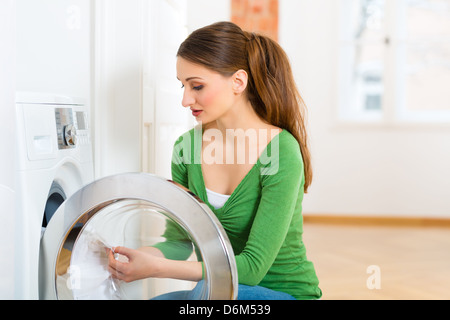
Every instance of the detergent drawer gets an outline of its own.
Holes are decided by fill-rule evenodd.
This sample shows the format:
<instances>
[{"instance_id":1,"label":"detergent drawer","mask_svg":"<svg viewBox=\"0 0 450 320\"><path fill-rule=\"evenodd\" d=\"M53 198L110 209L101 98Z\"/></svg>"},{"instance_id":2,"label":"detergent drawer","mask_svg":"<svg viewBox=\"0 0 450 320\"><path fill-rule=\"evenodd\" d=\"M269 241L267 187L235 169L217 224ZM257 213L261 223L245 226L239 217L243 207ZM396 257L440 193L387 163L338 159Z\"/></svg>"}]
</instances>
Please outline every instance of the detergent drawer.
<instances>
[{"instance_id":1,"label":"detergent drawer","mask_svg":"<svg viewBox=\"0 0 450 320\"><path fill-rule=\"evenodd\" d=\"M117 175L101 179L88 185L66 200L58 209L49 223L41 241L39 275L39 289L40 299L135 299L163 299L184 292L190 292L196 286L196 295L186 295L193 299L205 299L219 300L237 299L237 272L233 251L227 236L220 223L210 209L188 190L169 180L148 174L137 173ZM200 283L174 279L150 278L127 283L112 278L107 269L107 247L123 246L134 249L156 247L169 259L178 260L199 261L203 262L203 279ZM119 261L125 257L118 256Z\"/></svg>"}]
</instances>

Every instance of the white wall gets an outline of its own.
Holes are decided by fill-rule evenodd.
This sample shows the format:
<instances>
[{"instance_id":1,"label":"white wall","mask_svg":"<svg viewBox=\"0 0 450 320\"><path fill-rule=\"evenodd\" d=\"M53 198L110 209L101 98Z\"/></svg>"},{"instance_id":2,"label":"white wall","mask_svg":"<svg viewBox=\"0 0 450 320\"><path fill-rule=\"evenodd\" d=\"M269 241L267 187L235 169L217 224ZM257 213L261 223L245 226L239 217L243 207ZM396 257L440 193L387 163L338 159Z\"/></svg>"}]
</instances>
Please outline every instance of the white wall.
<instances>
[{"instance_id":1,"label":"white wall","mask_svg":"<svg viewBox=\"0 0 450 320\"><path fill-rule=\"evenodd\" d=\"M309 194L305 197L304 208L305 214L318 214L433 217L450 217L450 128L423 126L349 126L336 124L334 116L337 105L336 96L337 74L337 23L334 10L335 0L302 0L296 1L280 0L280 41L291 58L295 75L300 89L309 109L309 121L315 178Z\"/></svg>"},{"instance_id":2,"label":"white wall","mask_svg":"<svg viewBox=\"0 0 450 320\"><path fill-rule=\"evenodd\" d=\"M231 0L187 0L188 5L187 7L188 27L189 33L197 29L219 21L229 21L231 16Z\"/></svg>"},{"instance_id":3,"label":"white wall","mask_svg":"<svg viewBox=\"0 0 450 320\"><path fill-rule=\"evenodd\" d=\"M0 218L3 226L0 231L0 299L14 299L14 288L13 284L14 274L14 245L11 240L14 236L15 188L15 179L14 175L15 159L15 60L15 29L16 9L14 0L0 1L0 42L2 46L0 53L0 122L0 203L1 207L0 212Z\"/></svg>"},{"instance_id":4,"label":"white wall","mask_svg":"<svg viewBox=\"0 0 450 320\"><path fill-rule=\"evenodd\" d=\"M90 0L16 0L17 10L17 91L49 93L72 96L85 99L89 103L90 91L90 5Z\"/></svg>"}]
</instances>

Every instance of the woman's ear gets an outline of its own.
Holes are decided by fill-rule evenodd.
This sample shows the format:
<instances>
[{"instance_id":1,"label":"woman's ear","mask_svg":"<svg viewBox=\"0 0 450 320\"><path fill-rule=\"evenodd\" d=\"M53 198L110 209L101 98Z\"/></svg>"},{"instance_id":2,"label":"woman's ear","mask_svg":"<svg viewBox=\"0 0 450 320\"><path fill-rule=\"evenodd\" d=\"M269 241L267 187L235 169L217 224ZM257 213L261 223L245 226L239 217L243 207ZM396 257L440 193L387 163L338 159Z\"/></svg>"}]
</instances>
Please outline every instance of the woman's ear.
<instances>
[{"instance_id":1,"label":"woman's ear","mask_svg":"<svg viewBox=\"0 0 450 320\"><path fill-rule=\"evenodd\" d=\"M246 90L248 82L248 75L246 71L241 69L240 68L232 77L232 87L235 94L240 94L244 92Z\"/></svg>"}]
</instances>

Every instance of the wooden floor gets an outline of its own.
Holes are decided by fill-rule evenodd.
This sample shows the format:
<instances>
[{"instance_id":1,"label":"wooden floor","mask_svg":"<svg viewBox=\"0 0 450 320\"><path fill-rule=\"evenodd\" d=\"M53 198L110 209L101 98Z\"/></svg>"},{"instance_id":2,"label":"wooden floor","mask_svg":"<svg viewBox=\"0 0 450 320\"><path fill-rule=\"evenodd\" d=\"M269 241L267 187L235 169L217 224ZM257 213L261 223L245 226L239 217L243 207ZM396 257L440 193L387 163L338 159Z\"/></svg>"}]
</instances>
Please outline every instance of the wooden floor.
<instances>
[{"instance_id":1,"label":"wooden floor","mask_svg":"<svg viewBox=\"0 0 450 320\"><path fill-rule=\"evenodd\" d=\"M307 250L308 259L314 263L323 293L323 300L333 299L372 300L386 299L391 300L404 299L408 300L425 299L450 299L450 228L428 227L409 227L350 225L339 225L304 222L304 240ZM373 288L380 283L380 289Z\"/></svg>"}]
</instances>

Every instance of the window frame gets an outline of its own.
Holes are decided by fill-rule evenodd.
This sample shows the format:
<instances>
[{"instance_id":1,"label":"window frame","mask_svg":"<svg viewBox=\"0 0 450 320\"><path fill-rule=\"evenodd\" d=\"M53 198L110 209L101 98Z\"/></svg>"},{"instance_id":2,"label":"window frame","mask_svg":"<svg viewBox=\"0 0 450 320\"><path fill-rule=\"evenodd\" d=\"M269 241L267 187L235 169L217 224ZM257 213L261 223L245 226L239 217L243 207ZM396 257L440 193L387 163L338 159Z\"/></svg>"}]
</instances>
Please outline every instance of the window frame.
<instances>
[{"instance_id":1,"label":"window frame","mask_svg":"<svg viewBox=\"0 0 450 320\"><path fill-rule=\"evenodd\" d=\"M406 103L406 96L404 75L406 48L412 43L428 43L416 41L408 41L405 36L407 0L385 1L385 14L384 19L385 25L384 36L384 53L382 63L383 90L382 95L381 110L369 111L360 110L355 114L355 107L346 103L347 97L345 93L355 88L348 85L348 79L344 79L351 73L352 61L344 61L349 59L348 52L354 49L358 45L367 45L371 43L360 43L354 39L345 38L345 33L348 22L345 18L348 13L346 5L350 0L340 0L336 2L337 24L337 83L336 87L337 93L337 108L335 117L338 124L394 126L446 127L450 128L450 110L408 110ZM450 40L445 38L443 42Z\"/></svg>"}]
</instances>

